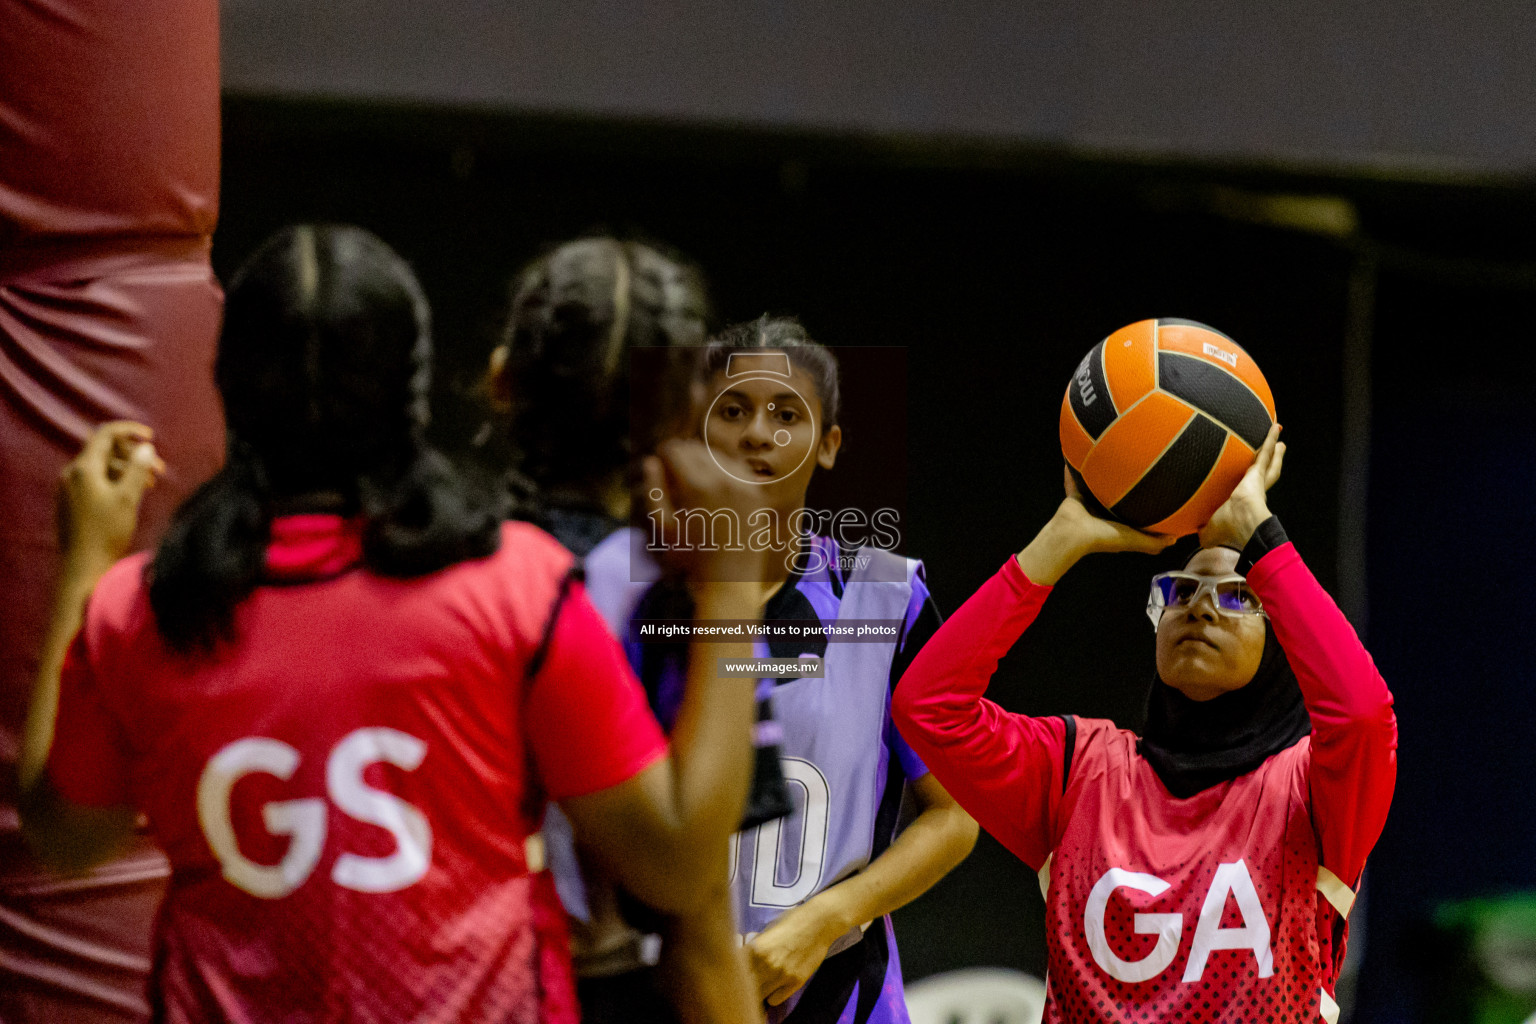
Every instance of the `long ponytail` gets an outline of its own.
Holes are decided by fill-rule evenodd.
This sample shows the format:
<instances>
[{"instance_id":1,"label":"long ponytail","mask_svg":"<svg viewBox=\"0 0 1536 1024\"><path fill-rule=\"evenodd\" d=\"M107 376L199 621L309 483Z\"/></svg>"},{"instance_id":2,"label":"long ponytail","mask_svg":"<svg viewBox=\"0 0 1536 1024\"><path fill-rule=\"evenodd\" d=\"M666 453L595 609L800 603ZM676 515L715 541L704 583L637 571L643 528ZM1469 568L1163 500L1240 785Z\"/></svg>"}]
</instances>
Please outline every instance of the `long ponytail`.
<instances>
[{"instance_id":1,"label":"long ponytail","mask_svg":"<svg viewBox=\"0 0 1536 1024\"><path fill-rule=\"evenodd\" d=\"M149 599L163 636L174 649L211 648L230 635L234 608L255 588L261 578L271 525L270 500L260 460L248 446L234 440L230 446L225 466L183 503L148 568Z\"/></svg>"},{"instance_id":2,"label":"long ponytail","mask_svg":"<svg viewBox=\"0 0 1536 1024\"><path fill-rule=\"evenodd\" d=\"M437 450L422 444L402 472L382 481L365 477L360 489L361 507L367 523L363 538L364 561L382 575L402 577L420 576L460 561L488 556L498 548L500 523L510 511L510 501L504 491L467 475Z\"/></svg>"}]
</instances>

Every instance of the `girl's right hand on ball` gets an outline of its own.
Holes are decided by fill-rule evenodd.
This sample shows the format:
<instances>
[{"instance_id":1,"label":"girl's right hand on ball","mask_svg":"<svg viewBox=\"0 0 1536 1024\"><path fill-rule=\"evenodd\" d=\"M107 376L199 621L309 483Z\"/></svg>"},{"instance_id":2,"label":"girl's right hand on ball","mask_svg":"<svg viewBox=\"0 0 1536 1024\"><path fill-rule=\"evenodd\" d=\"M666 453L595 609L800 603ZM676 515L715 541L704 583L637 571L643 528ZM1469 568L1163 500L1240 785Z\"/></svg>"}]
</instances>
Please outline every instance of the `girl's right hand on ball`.
<instances>
[{"instance_id":1,"label":"girl's right hand on ball","mask_svg":"<svg viewBox=\"0 0 1536 1024\"><path fill-rule=\"evenodd\" d=\"M1063 467L1066 496L1044 528L1017 556L1020 566L1032 582L1051 586L1083 556L1092 553L1119 552L1160 553L1178 538L1147 533L1122 524L1093 515L1086 507L1069 468Z\"/></svg>"},{"instance_id":2,"label":"girl's right hand on ball","mask_svg":"<svg viewBox=\"0 0 1536 1024\"><path fill-rule=\"evenodd\" d=\"M1148 533L1123 524L1094 515L1088 510L1070 469L1064 466L1064 484L1066 496L1053 518L1064 521L1071 536L1075 537L1082 549L1080 554L1118 552L1159 553L1174 542L1177 538Z\"/></svg>"}]
</instances>

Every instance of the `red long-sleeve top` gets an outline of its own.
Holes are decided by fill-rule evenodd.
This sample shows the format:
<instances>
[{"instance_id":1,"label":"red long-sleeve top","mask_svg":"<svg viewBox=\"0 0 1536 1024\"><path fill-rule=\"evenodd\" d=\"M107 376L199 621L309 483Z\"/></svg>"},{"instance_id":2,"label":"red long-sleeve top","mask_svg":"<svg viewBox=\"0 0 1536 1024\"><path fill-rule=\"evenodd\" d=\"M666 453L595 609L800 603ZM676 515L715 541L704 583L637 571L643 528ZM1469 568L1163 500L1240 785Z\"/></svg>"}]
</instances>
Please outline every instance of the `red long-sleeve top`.
<instances>
[{"instance_id":1,"label":"red long-sleeve top","mask_svg":"<svg viewBox=\"0 0 1536 1024\"><path fill-rule=\"evenodd\" d=\"M999 660L1033 621L1052 588L1032 583L1012 557L940 630L919 655L896 689L892 711L899 730L941 783L991 834L1039 873L1047 904L1049 993L1046 1021L1206 1021L1337 1020L1332 994L1343 953L1353 889L1384 823L1396 779L1396 722L1390 693L1351 626L1290 545L1286 542L1260 557L1248 574L1301 686L1313 733L1245 775L1181 800L1171 796L1136 747L1136 736L1102 720L1038 718L1006 711L983 695Z\"/></svg>"}]
</instances>

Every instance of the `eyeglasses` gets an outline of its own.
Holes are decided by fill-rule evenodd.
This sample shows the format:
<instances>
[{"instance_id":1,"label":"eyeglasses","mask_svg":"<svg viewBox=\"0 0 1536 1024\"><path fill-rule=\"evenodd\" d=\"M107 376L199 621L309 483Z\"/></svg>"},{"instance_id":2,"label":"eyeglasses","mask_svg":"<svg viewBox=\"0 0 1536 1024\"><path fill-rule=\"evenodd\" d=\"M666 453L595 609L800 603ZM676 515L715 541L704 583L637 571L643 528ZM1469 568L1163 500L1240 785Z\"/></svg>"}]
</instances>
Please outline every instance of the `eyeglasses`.
<instances>
[{"instance_id":1,"label":"eyeglasses","mask_svg":"<svg viewBox=\"0 0 1536 1024\"><path fill-rule=\"evenodd\" d=\"M1222 614L1239 616L1243 615L1264 614L1262 604L1242 575L1207 576L1181 571L1172 571L1153 576L1146 611L1154 626L1158 624L1162 614L1167 608L1188 608L1197 603L1202 595L1209 592L1215 609Z\"/></svg>"}]
</instances>

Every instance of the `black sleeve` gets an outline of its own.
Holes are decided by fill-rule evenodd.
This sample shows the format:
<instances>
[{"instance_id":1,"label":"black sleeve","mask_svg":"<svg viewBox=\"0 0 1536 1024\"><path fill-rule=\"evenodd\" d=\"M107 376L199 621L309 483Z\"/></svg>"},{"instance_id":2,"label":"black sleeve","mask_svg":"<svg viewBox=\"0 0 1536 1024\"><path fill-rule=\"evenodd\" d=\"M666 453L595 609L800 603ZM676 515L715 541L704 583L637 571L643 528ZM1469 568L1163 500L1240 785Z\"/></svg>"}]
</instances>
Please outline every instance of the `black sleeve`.
<instances>
[{"instance_id":1,"label":"black sleeve","mask_svg":"<svg viewBox=\"0 0 1536 1024\"><path fill-rule=\"evenodd\" d=\"M1269 552L1289 542L1287 535L1277 516L1273 515L1261 523L1248 541L1240 554L1236 572L1246 576L1260 559Z\"/></svg>"},{"instance_id":2,"label":"black sleeve","mask_svg":"<svg viewBox=\"0 0 1536 1024\"><path fill-rule=\"evenodd\" d=\"M1064 722L1065 730L1062 782L1062 793L1065 794L1069 782L1075 747L1077 731L1076 717L1072 715L1060 715L1059 718Z\"/></svg>"}]
</instances>

